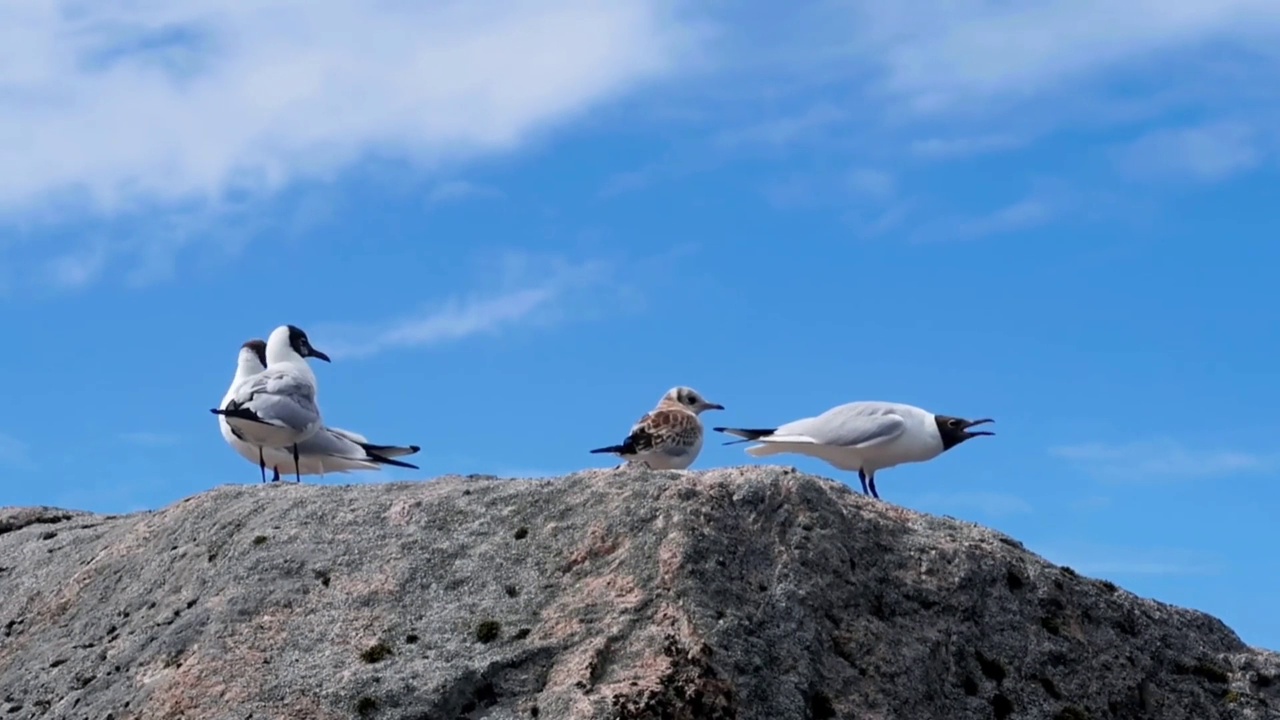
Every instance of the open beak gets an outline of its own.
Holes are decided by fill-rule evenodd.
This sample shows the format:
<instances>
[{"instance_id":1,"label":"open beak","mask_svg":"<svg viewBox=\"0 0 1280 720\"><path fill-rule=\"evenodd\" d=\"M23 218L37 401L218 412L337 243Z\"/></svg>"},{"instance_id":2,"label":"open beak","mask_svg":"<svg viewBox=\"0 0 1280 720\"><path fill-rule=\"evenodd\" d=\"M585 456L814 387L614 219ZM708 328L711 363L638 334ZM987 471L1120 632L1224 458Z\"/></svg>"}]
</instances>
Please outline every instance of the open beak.
<instances>
[{"instance_id":1,"label":"open beak","mask_svg":"<svg viewBox=\"0 0 1280 720\"><path fill-rule=\"evenodd\" d=\"M314 348L310 348L309 355L310 356L326 362L331 362L329 356L322 352Z\"/></svg>"},{"instance_id":2,"label":"open beak","mask_svg":"<svg viewBox=\"0 0 1280 720\"><path fill-rule=\"evenodd\" d=\"M968 429L978 425L994 422L993 419L988 418L970 421L969 420L965 426L965 434L971 437L983 435L992 436L996 433L987 431L973 431Z\"/></svg>"}]
</instances>

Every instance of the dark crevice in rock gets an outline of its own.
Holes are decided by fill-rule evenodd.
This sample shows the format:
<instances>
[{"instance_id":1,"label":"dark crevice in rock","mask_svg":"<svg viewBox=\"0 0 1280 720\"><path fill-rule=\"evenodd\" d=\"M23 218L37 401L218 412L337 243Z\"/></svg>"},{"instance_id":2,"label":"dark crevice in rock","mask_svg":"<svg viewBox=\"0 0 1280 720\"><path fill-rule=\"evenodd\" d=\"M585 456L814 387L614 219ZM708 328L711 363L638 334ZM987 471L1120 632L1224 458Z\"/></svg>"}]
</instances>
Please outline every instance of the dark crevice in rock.
<instances>
[{"instance_id":1,"label":"dark crevice in rock","mask_svg":"<svg viewBox=\"0 0 1280 720\"><path fill-rule=\"evenodd\" d=\"M483 711L496 705L504 698L529 697L542 690L555 660L555 654L547 648L520 654L509 660L492 663L479 672L469 670L452 680L441 690L437 701L420 713L423 718L454 718L465 720L484 715Z\"/></svg>"},{"instance_id":2,"label":"dark crevice in rock","mask_svg":"<svg viewBox=\"0 0 1280 720\"><path fill-rule=\"evenodd\" d=\"M49 508L18 508L9 510L0 516L0 535L20 530L33 525L42 524L57 524L85 514Z\"/></svg>"},{"instance_id":3,"label":"dark crevice in rock","mask_svg":"<svg viewBox=\"0 0 1280 720\"><path fill-rule=\"evenodd\" d=\"M617 720L638 720L661 717L676 720L729 720L738 718L740 712L735 690L731 684L723 679L710 661L711 651L705 644L695 648L685 647L675 635L667 635L663 654L672 661L657 689L649 688L614 695L610 700Z\"/></svg>"}]
</instances>

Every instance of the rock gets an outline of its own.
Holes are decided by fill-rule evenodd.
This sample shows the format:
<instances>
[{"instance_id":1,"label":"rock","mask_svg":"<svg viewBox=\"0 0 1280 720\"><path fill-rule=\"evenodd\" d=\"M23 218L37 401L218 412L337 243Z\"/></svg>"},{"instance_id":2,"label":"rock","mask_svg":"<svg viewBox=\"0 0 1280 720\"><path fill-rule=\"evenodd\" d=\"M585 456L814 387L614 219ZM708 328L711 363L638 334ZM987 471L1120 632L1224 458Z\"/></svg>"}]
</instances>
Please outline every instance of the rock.
<instances>
[{"instance_id":1,"label":"rock","mask_svg":"<svg viewBox=\"0 0 1280 720\"><path fill-rule=\"evenodd\" d=\"M422 483L334 485L252 484L219 487L155 512L109 517L44 508L0 511L0 718L178 719L397 719L515 718L816 719L972 718L1069 720L1112 718L1280 718L1280 656L1248 646L1211 616L1151 601L1048 563L997 532L863 498L842 484L779 467L757 466L698 472L590 471L548 481L450 477Z\"/></svg>"}]
</instances>

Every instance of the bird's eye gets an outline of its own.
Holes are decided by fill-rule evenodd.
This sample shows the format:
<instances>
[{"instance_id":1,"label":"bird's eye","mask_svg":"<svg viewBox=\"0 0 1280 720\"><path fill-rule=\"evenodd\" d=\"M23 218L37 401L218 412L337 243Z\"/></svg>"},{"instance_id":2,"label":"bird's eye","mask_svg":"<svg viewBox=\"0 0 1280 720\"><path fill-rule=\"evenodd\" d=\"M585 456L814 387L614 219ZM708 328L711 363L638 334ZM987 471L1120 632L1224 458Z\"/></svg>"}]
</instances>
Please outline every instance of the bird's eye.
<instances>
[{"instance_id":1,"label":"bird's eye","mask_svg":"<svg viewBox=\"0 0 1280 720\"><path fill-rule=\"evenodd\" d=\"M961 421L957 419L952 419L948 421L948 426L952 428L957 428L961 427Z\"/></svg>"}]
</instances>

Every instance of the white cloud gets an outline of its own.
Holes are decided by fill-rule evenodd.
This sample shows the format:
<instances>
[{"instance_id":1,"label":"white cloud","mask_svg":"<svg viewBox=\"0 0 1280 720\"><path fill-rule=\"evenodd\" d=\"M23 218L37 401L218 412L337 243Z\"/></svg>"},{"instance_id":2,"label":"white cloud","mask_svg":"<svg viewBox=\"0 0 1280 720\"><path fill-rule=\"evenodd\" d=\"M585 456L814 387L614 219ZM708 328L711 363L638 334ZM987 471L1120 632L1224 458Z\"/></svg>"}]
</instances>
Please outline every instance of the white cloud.
<instances>
[{"instance_id":1,"label":"white cloud","mask_svg":"<svg viewBox=\"0 0 1280 720\"><path fill-rule=\"evenodd\" d=\"M828 105L818 105L796 114L775 118L747 126L724 131L715 138L715 143L724 148L728 148L746 145L760 145L778 147L789 145L818 135L847 119L850 115L847 111Z\"/></svg>"},{"instance_id":2,"label":"white cloud","mask_svg":"<svg viewBox=\"0 0 1280 720\"><path fill-rule=\"evenodd\" d=\"M962 136L946 138L934 137L913 141L909 147L910 152L917 157L932 160L940 160L957 159L1015 149L1026 144L1026 140L1010 135L993 134L989 135Z\"/></svg>"},{"instance_id":3,"label":"white cloud","mask_svg":"<svg viewBox=\"0 0 1280 720\"><path fill-rule=\"evenodd\" d=\"M452 180L438 183L431 188L427 196L428 204L435 205L459 202L470 199L493 198L503 197L503 193L498 189L462 180Z\"/></svg>"},{"instance_id":4,"label":"white cloud","mask_svg":"<svg viewBox=\"0 0 1280 720\"><path fill-rule=\"evenodd\" d=\"M850 190L859 195L878 200L886 200L892 197L896 190L896 182L894 177L888 173L877 169L865 168L856 168L849 173L847 180Z\"/></svg>"},{"instance_id":5,"label":"white cloud","mask_svg":"<svg viewBox=\"0 0 1280 720\"><path fill-rule=\"evenodd\" d=\"M851 206L875 208L876 214L883 214L885 205L896 196L898 187L897 179L890 173L872 167L856 167L843 172L816 171L792 173L766 182L760 190L771 205L779 209L789 209L823 207L847 208Z\"/></svg>"},{"instance_id":6,"label":"white cloud","mask_svg":"<svg viewBox=\"0 0 1280 720\"><path fill-rule=\"evenodd\" d=\"M1072 501L1071 508L1082 511L1088 511L1101 510L1111 506L1112 502L1110 497L1099 495L1092 495L1080 497Z\"/></svg>"},{"instance_id":7,"label":"white cloud","mask_svg":"<svg viewBox=\"0 0 1280 720\"><path fill-rule=\"evenodd\" d=\"M55 231L42 238L37 232L29 241L7 248L0 246L0 264L12 267L34 266L39 270L21 280L29 288L50 288L63 291L85 289L107 276L130 286L138 287L169 279L175 274L181 260L198 253L223 258L235 255L256 236L270 230L275 237L291 237L315 222L321 211L306 197L292 205L281 205L275 213L265 213L254 203L223 203L204 209L174 210L136 217L105 219L76 228L76 232Z\"/></svg>"},{"instance_id":8,"label":"white cloud","mask_svg":"<svg viewBox=\"0 0 1280 720\"><path fill-rule=\"evenodd\" d=\"M999 517L1032 512L1032 507L1027 501L1016 496L1004 493L974 491L976 492L930 493L921 497L917 504L923 508L932 508L941 513L960 511L975 511L991 517Z\"/></svg>"},{"instance_id":9,"label":"white cloud","mask_svg":"<svg viewBox=\"0 0 1280 720\"><path fill-rule=\"evenodd\" d=\"M124 432L118 436L121 441L145 447L163 447L175 445L179 443L181 439L177 435L166 433L147 431Z\"/></svg>"},{"instance_id":10,"label":"white cloud","mask_svg":"<svg viewBox=\"0 0 1280 720\"><path fill-rule=\"evenodd\" d=\"M317 328L314 337L324 337L324 348L334 357L364 357L399 348L434 346L479 335L491 335L517 326L534 324L547 325L563 320L571 313L589 314L602 302L602 292L625 292L611 281L612 267L605 261L573 261L556 257L541 257L520 253L509 253L500 259L490 273L500 278L496 286L486 291L451 298L428 307L421 313L399 317L381 324L332 324ZM584 292L591 294L592 303L581 301Z\"/></svg>"},{"instance_id":11,"label":"white cloud","mask_svg":"<svg viewBox=\"0 0 1280 720\"><path fill-rule=\"evenodd\" d=\"M951 223L951 228L930 240L975 240L975 238L1022 231L1047 223L1053 216L1053 207L1049 202L1038 197L1026 197L980 217L958 219Z\"/></svg>"},{"instance_id":12,"label":"white cloud","mask_svg":"<svg viewBox=\"0 0 1280 720\"><path fill-rule=\"evenodd\" d=\"M95 281L106 267L109 256L108 245L98 240L90 242L79 248L60 254L49 261L47 268L47 277L49 284L58 289L74 289L83 287Z\"/></svg>"},{"instance_id":13,"label":"white cloud","mask_svg":"<svg viewBox=\"0 0 1280 720\"><path fill-rule=\"evenodd\" d=\"M22 467L30 465L31 459L28 445L23 441L0 431L0 465L17 466Z\"/></svg>"},{"instance_id":14,"label":"white cloud","mask_svg":"<svg viewBox=\"0 0 1280 720\"><path fill-rule=\"evenodd\" d=\"M1123 150L1119 157L1120 168L1129 175L1140 179L1213 182L1219 181L1257 166L1263 157L1257 132L1243 123L1223 121L1195 127L1156 130L1143 136Z\"/></svg>"},{"instance_id":15,"label":"white cloud","mask_svg":"<svg viewBox=\"0 0 1280 720\"><path fill-rule=\"evenodd\" d=\"M1101 478L1128 481L1192 479L1230 476L1244 473L1273 471L1280 468L1280 455L1211 448L1191 448L1169 439L1124 443L1088 443L1050 448L1050 454L1079 465L1087 471Z\"/></svg>"},{"instance_id":16,"label":"white cloud","mask_svg":"<svg viewBox=\"0 0 1280 720\"><path fill-rule=\"evenodd\" d=\"M327 179L345 166L371 156L405 157L423 167L511 149L537 133L676 67L697 36L662 0L474 0L466 2L405 3L392 0L265 0L248 4L207 0L137 0L129 3L44 0L0 3L0 138L0 207L14 212L69 199L104 213L134 207L140 202L199 203L235 195L266 193L298 179ZM73 283L79 278L73 263L63 275Z\"/></svg>"},{"instance_id":17,"label":"white cloud","mask_svg":"<svg viewBox=\"0 0 1280 720\"><path fill-rule=\"evenodd\" d=\"M663 168L659 164L651 163L641 168L617 173L607 178L598 193L600 197L610 197L644 189L653 183L662 172Z\"/></svg>"},{"instance_id":18,"label":"white cloud","mask_svg":"<svg viewBox=\"0 0 1280 720\"><path fill-rule=\"evenodd\" d=\"M1163 575L1190 575L1213 574L1221 569L1221 559L1205 553L1172 548L1141 548L1068 542L1060 546L1051 546L1046 549L1036 549L1037 553L1056 564L1069 567L1082 574L1096 576Z\"/></svg>"},{"instance_id":19,"label":"white cloud","mask_svg":"<svg viewBox=\"0 0 1280 720\"><path fill-rule=\"evenodd\" d=\"M1105 0L962 0L941 6L927 0L864 0L847 4L853 11L848 20L855 39L854 52L882 69L880 89L918 111L927 112L956 109L959 105L994 98L1017 100L1038 97L1079 80L1140 64L1166 52L1216 41L1265 46L1265 40L1280 34L1280 4L1267 0L1131 0L1122 4Z\"/></svg>"}]
</instances>

